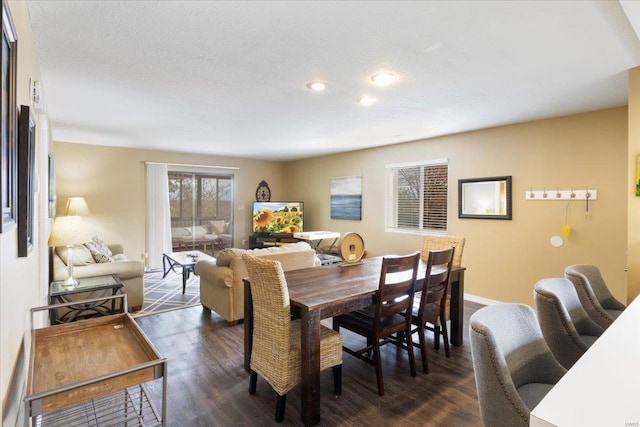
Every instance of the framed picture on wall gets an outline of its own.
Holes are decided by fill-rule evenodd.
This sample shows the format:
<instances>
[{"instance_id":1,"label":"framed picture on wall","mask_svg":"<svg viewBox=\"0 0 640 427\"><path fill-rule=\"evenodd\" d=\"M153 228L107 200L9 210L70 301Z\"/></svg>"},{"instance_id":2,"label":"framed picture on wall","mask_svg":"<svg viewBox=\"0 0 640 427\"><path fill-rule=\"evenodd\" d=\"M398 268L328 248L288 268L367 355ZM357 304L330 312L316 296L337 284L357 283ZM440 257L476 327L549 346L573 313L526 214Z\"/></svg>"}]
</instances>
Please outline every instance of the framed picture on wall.
<instances>
[{"instance_id":1,"label":"framed picture on wall","mask_svg":"<svg viewBox=\"0 0 640 427\"><path fill-rule=\"evenodd\" d=\"M34 208L35 160L35 119L28 106L22 105L20 111L18 133L18 257L26 257L33 248Z\"/></svg>"},{"instance_id":2,"label":"framed picture on wall","mask_svg":"<svg viewBox=\"0 0 640 427\"><path fill-rule=\"evenodd\" d=\"M16 192L17 184L17 120L16 97L17 39L8 5L6 0L0 0L2 8L2 49L0 57L2 66L1 75L2 96L0 110L0 207L2 214L0 225L0 233L14 227L16 223L17 207L17 196Z\"/></svg>"},{"instance_id":3,"label":"framed picture on wall","mask_svg":"<svg viewBox=\"0 0 640 427\"><path fill-rule=\"evenodd\" d=\"M331 219L361 220L362 196L362 176L345 176L341 177L331 177L330 191Z\"/></svg>"}]
</instances>

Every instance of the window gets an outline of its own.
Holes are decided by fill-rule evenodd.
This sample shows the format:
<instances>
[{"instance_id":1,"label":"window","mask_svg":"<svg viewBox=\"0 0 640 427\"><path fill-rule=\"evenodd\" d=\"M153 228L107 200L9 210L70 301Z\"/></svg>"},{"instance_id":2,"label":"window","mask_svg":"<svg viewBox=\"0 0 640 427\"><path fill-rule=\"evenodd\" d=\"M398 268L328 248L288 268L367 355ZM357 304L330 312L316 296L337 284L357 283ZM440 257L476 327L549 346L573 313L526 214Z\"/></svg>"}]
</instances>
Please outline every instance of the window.
<instances>
[{"instance_id":1,"label":"window","mask_svg":"<svg viewBox=\"0 0 640 427\"><path fill-rule=\"evenodd\" d=\"M233 211L232 200L232 176L175 172L169 172L169 195L172 227L188 226L205 224L211 220L231 220Z\"/></svg>"},{"instance_id":2,"label":"window","mask_svg":"<svg viewBox=\"0 0 640 427\"><path fill-rule=\"evenodd\" d=\"M385 226L386 230L403 231L421 231L446 232L447 226L448 160L439 160L400 164L387 165Z\"/></svg>"}]
</instances>

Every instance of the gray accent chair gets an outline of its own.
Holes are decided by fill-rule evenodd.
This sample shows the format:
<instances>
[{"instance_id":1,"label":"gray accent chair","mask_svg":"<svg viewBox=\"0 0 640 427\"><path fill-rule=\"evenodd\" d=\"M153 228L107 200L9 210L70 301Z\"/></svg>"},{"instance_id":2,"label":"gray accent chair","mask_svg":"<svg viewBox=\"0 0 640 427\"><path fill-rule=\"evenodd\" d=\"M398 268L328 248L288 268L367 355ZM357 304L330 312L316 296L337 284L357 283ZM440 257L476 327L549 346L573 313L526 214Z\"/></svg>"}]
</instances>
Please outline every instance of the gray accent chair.
<instances>
[{"instance_id":1,"label":"gray accent chair","mask_svg":"<svg viewBox=\"0 0 640 427\"><path fill-rule=\"evenodd\" d=\"M534 296L538 317L538 321L545 339L555 357L566 369L570 369L573 365L599 337L605 330L591 319L579 300L577 293L571 281L564 278L546 278L537 282L534 287Z\"/></svg>"},{"instance_id":2,"label":"gray accent chair","mask_svg":"<svg viewBox=\"0 0 640 427\"><path fill-rule=\"evenodd\" d=\"M592 319L601 326L606 329L621 313L627 307L622 303L614 298L609 290L597 266L585 264L577 264L566 267L565 272L565 278L571 280L578 294L580 301L587 312Z\"/></svg>"},{"instance_id":3,"label":"gray accent chair","mask_svg":"<svg viewBox=\"0 0 640 427\"><path fill-rule=\"evenodd\" d=\"M470 339L475 377L481 416L485 427L504 426L528 426L530 413L535 407L566 372L565 368L555 359L542 334L534 310L527 305L510 303L484 307L473 314L470 319Z\"/></svg>"}]
</instances>

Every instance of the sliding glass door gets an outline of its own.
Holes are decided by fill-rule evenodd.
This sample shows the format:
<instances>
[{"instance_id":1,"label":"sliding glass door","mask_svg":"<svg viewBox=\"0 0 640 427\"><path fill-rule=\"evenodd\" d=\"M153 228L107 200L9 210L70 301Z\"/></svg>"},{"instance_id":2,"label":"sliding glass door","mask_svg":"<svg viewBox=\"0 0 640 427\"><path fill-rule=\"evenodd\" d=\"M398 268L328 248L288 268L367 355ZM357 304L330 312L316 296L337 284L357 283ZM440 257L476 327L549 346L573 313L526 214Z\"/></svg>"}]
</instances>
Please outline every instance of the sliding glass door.
<instances>
[{"instance_id":1,"label":"sliding glass door","mask_svg":"<svg viewBox=\"0 0 640 427\"><path fill-rule=\"evenodd\" d=\"M199 250L214 256L221 249L233 246L233 175L203 173L181 172L170 171L168 175L171 218L171 227L173 251Z\"/></svg>"}]
</instances>

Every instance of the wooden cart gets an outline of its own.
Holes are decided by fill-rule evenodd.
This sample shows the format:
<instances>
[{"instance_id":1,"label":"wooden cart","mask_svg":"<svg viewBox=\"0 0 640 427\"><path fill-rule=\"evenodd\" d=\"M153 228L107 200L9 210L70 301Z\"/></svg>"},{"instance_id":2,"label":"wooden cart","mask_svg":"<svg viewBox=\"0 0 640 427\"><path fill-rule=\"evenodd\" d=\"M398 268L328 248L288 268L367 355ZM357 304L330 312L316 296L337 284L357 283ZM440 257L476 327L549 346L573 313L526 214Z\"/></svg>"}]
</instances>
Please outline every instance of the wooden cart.
<instances>
[{"instance_id":1,"label":"wooden cart","mask_svg":"<svg viewBox=\"0 0 640 427\"><path fill-rule=\"evenodd\" d=\"M35 312L61 307L68 304L57 304L31 309L31 351L25 403L25 425L51 426L96 425L165 426L166 410L167 362L152 345L128 312L35 329L33 325ZM162 390L161 415L149 398L145 383L162 378ZM109 298L125 298L122 306L126 306L126 295L117 295ZM89 304L95 300L86 300Z\"/></svg>"}]
</instances>

